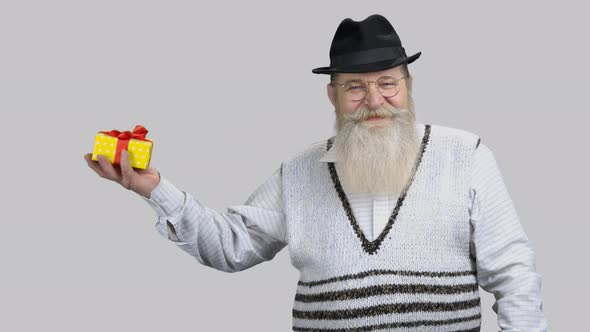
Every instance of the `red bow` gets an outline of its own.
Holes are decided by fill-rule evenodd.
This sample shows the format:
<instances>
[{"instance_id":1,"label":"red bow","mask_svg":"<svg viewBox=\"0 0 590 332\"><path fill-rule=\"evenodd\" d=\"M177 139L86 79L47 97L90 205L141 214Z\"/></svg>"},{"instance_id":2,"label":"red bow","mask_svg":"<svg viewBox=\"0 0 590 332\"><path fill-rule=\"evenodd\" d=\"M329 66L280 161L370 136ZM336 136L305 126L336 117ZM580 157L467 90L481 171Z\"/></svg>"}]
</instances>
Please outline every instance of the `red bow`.
<instances>
[{"instance_id":1,"label":"red bow","mask_svg":"<svg viewBox=\"0 0 590 332\"><path fill-rule=\"evenodd\" d=\"M101 133L118 138L121 140L127 140L134 139L148 141L145 137L148 131L144 126L140 125L136 125L133 131L134 132L127 131L121 132L117 130L111 130L110 132L106 131L101 131Z\"/></svg>"}]
</instances>

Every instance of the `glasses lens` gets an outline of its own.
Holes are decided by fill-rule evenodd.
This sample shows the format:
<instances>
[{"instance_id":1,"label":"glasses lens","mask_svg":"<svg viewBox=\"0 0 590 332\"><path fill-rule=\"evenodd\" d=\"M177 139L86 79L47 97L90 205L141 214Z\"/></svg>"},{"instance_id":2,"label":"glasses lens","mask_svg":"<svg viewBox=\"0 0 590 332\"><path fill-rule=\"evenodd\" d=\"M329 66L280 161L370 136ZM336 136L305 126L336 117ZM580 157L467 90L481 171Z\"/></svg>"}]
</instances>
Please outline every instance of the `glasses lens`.
<instances>
[{"instance_id":1,"label":"glasses lens","mask_svg":"<svg viewBox=\"0 0 590 332\"><path fill-rule=\"evenodd\" d=\"M367 89L366 85L364 82L357 80L352 80L354 81L350 81L346 82L344 88L348 97L352 100L355 101L363 99L365 97Z\"/></svg>"},{"instance_id":2,"label":"glasses lens","mask_svg":"<svg viewBox=\"0 0 590 332\"><path fill-rule=\"evenodd\" d=\"M394 77L383 77L378 81L379 87L379 89L381 93L384 97L392 97L396 95L399 91L400 87L400 79L398 79Z\"/></svg>"}]
</instances>

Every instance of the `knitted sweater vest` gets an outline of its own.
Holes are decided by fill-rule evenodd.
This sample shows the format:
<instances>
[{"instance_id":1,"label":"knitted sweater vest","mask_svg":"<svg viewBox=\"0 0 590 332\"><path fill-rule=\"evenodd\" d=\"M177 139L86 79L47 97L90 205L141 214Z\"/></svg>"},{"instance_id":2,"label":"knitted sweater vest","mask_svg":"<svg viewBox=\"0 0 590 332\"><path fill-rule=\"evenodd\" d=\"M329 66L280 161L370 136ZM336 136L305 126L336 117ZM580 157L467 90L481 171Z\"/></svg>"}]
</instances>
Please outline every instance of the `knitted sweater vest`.
<instances>
[{"instance_id":1,"label":"knitted sweater vest","mask_svg":"<svg viewBox=\"0 0 590 332\"><path fill-rule=\"evenodd\" d=\"M385 228L373 241L367 240L355 220L333 164L319 161L333 142L334 137L312 145L282 165L284 205L288 228L288 247L291 263L300 273L293 309L293 331L479 331L481 323L480 300L475 270L475 259L470 253L470 223L468 195L473 154L480 138L470 132L444 126L421 124L424 128L421 146L416 161L417 168L400 197Z\"/></svg>"}]
</instances>

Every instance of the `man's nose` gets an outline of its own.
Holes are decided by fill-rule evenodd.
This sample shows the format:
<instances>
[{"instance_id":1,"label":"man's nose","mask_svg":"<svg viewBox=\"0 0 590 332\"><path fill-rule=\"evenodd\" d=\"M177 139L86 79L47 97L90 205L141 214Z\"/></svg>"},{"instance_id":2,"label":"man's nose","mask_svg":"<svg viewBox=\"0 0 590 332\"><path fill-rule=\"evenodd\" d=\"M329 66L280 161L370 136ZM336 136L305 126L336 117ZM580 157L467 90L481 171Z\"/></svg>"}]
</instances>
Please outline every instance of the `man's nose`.
<instances>
[{"instance_id":1,"label":"man's nose","mask_svg":"<svg viewBox=\"0 0 590 332\"><path fill-rule=\"evenodd\" d=\"M380 108L383 104L385 100L384 98L378 90L377 85L378 84L368 84L367 93L367 94L365 98L365 102L368 108L372 110L375 110Z\"/></svg>"}]
</instances>

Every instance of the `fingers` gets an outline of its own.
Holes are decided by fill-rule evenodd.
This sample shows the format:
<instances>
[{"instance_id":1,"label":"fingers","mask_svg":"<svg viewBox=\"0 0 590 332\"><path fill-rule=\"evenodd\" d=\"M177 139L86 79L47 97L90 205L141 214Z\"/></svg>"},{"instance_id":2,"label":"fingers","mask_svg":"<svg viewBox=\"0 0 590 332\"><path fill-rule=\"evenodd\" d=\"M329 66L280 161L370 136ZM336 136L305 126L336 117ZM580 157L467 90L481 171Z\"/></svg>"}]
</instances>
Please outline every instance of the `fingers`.
<instances>
[{"instance_id":1,"label":"fingers","mask_svg":"<svg viewBox=\"0 0 590 332\"><path fill-rule=\"evenodd\" d=\"M120 167L116 167L112 164L102 155L97 155L97 161L92 160L92 153L84 154L84 158L91 169L93 169L99 176L119 183L127 189L134 190L133 186L134 180L136 174L129 162L128 154L128 150L121 150Z\"/></svg>"},{"instance_id":2,"label":"fingers","mask_svg":"<svg viewBox=\"0 0 590 332\"><path fill-rule=\"evenodd\" d=\"M89 167L94 171L100 176L103 177L105 177L101 167L97 161L92 160L92 153L87 153L89 154L84 155L84 159L85 159Z\"/></svg>"},{"instance_id":3,"label":"fingers","mask_svg":"<svg viewBox=\"0 0 590 332\"><path fill-rule=\"evenodd\" d=\"M97 155L96 158L98 159L98 163L102 169L103 173L105 174L108 179L115 180L119 177L117 177L117 172L111 163L102 155Z\"/></svg>"},{"instance_id":4,"label":"fingers","mask_svg":"<svg viewBox=\"0 0 590 332\"><path fill-rule=\"evenodd\" d=\"M105 178L118 182L122 181L121 180L121 171L116 169L103 155L97 155L98 163L99 164L101 168Z\"/></svg>"}]
</instances>

